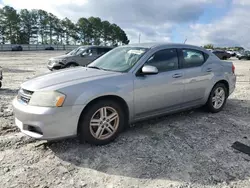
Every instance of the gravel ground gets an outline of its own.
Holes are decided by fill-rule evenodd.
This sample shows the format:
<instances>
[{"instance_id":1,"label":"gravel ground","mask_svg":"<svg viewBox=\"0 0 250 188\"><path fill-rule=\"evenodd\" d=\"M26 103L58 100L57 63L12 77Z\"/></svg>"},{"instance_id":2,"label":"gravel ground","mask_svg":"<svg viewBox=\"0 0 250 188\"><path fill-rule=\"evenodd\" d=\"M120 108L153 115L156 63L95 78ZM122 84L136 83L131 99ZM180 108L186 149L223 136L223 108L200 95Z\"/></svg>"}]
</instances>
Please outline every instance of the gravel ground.
<instances>
[{"instance_id":1,"label":"gravel ground","mask_svg":"<svg viewBox=\"0 0 250 188\"><path fill-rule=\"evenodd\" d=\"M14 125L11 101L16 94L19 86L22 82L38 74L47 72L46 63L49 58L65 52L40 52L0 53L0 64L4 69L3 87L0 92L0 187L6 188L11 187L17 187L21 188L36 187L50 188L55 187L78 187L111 188L115 187L134 188L140 187L147 188L179 187L177 188L200 187L226 187L231 188L235 187L244 188L250 187L250 156L234 150L231 146L236 140L250 145L250 61L243 61L233 60L236 67L237 79L237 88L234 93L229 99L223 111L217 114L210 114L201 109L194 110L135 124L125 132L114 142L106 146L98 147L86 144L80 145L76 139L72 139L55 142L37 141L22 134Z\"/></svg>"}]
</instances>

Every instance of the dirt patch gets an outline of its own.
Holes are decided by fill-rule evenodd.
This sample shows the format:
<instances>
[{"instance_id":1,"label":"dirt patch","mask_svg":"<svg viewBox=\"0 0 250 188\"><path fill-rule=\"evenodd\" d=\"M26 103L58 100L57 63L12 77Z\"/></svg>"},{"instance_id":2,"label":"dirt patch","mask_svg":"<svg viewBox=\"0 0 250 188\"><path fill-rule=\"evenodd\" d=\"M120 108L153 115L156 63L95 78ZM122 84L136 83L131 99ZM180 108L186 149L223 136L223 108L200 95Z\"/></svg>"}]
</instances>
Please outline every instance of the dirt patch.
<instances>
[{"instance_id":1,"label":"dirt patch","mask_svg":"<svg viewBox=\"0 0 250 188\"><path fill-rule=\"evenodd\" d=\"M225 108L221 113L215 114L206 113L203 109L198 109L150 120L150 121L137 123L125 132L114 142L106 146L97 147L86 144L79 144L77 139L72 139L54 142L38 141L23 135L14 125L14 120L11 102L17 93L19 87L22 82L39 74L47 72L46 64L49 57L64 54L64 52L24 52L14 54L10 52L1 53L0 58L1 65L4 69L3 89L0 90L0 187L18 187L22 188L35 187L93 187L97 188L112 187L136 188L176 187L182 188L195 187L228 187L250 188L250 157L233 149L231 146L236 140L250 146L250 63L246 61L234 61L237 75L237 89L229 99Z\"/></svg>"}]
</instances>

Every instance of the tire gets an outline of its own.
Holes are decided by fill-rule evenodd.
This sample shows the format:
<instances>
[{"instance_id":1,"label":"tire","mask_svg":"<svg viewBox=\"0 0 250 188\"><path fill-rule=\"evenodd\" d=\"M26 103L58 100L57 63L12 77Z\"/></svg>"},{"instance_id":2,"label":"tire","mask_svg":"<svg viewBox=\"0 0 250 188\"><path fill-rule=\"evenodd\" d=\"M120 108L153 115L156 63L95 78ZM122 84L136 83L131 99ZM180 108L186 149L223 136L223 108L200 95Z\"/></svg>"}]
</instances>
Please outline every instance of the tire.
<instances>
[{"instance_id":1,"label":"tire","mask_svg":"<svg viewBox=\"0 0 250 188\"><path fill-rule=\"evenodd\" d=\"M228 95L228 92L226 87L225 84L221 83L219 83L215 85L211 92L208 100L206 105L209 111L213 113L217 113L221 111L223 108L225 106ZM220 97L218 94L216 97L216 92L222 92ZM216 98L217 96L217 100Z\"/></svg>"},{"instance_id":2,"label":"tire","mask_svg":"<svg viewBox=\"0 0 250 188\"><path fill-rule=\"evenodd\" d=\"M66 65L66 68L70 68L78 66L76 63L68 63L70 64Z\"/></svg>"},{"instance_id":3,"label":"tire","mask_svg":"<svg viewBox=\"0 0 250 188\"><path fill-rule=\"evenodd\" d=\"M221 59L226 60L227 60L227 57L225 56Z\"/></svg>"},{"instance_id":4,"label":"tire","mask_svg":"<svg viewBox=\"0 0 250 188\"><path fill-rule=\"evenodd\" d=\"M87 108L81 116L80 119L78 126L78 136L81 143L87 142L88 143L96 145L104 145L109 143L116 139L119 134L119 133L123 131L125 126L125 115L124 111L118 103L114 101L110 100L100 100ZM106 108L106 118L104 121L101 117L101 110L104 115L104 108ZM116 112L117 119L116 117L111 118L115 120L109 120L108 116L109 118L113 113L113 117L114 116ZM93 122L93 126L90 125L92 120ZM109 127L112 126L112 129Z\"/></svg>"},{"instance_id":5,"label":"tire","mask_svg":"<svg viewBox=\"0 0 250 188\"><path fill-rule=\"evenodd\" d=\"M2 82L0 80L0 89L2 86Z\"/></svg>"}]
</instances>

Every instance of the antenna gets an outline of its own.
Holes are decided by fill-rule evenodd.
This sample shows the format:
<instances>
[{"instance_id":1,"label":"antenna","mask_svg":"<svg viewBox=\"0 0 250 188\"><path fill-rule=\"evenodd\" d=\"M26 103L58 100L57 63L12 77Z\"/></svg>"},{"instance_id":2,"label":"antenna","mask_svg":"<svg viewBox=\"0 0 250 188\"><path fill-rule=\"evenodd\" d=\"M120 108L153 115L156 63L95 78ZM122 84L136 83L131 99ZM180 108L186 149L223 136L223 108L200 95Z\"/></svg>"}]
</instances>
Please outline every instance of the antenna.
<instances>
[{"instance_id":1,"label":"antenna","mask_svg":"<svg viewBox=\"0 0 250 188\"><path fill-rule=\"evenodd\" d=\"M187 39L187 37L184 42L184 45L186 43Z\"/></svg>"},{"instance_id":2,"label":"antenna","mask_svg":"<svg viewBox=\"0 0 250 188\"><path fill-rule=\"evenodd\" d=\"M140 44L140 39L141 35L139 32L139 42Z\"/></svg>"}]
</instances>

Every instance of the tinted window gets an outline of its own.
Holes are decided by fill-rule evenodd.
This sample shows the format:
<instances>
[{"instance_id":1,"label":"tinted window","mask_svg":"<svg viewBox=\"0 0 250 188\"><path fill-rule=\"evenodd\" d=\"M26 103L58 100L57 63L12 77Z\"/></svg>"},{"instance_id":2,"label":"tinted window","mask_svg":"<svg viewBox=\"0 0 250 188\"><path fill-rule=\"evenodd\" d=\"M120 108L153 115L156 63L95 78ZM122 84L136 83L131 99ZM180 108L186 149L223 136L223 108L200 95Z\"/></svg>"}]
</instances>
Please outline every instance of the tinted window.
<instances>
[{"instance_id":1,"label":"tinted window","mask_svg":"<svg viewBox=\"0 0 250 188\"><path fill-rule=\"evenodd\" d=\"M152 56L149 59L146 63L147 65L151 65L157 67L158 71L161 72L169 71L178 69L178 59L177 50L175 49L165 49L167 50L162 50L157 52Z\"/></svg>"},{"instance_id":2,"label":"tinted window","mask_svg":"<svg viewBox=\"0 0 250 188\"><path fill-rule=\"evenodd\" d=\"M97 50L98 55L106 53L112 49L109 48L98 48L98 52Z\"/></svg>"},{"instance_id":3,"label":"tinted window","mask_svg":"<svg viewBox=\"0 0 250 188\"><path fill-rule=\"evenodd\" d=\"M205 62L205 58L204 57L203 52L195 50L189 49L184 49L183 51L182 49L184 59L183 63L183 67L185 68L196 67L200 66Z\"/></svg>"},{"instance_id":4,"label":"tinted window","mask_svg":"<svg viewBox=\"0 0 250 188\"><path fill-rule=\"evenodd\" d=\"M97 48L89 48L85 50L84 49L84 53L88 54L89 55L97 55Z\"/></svg>"}]
</instances>

